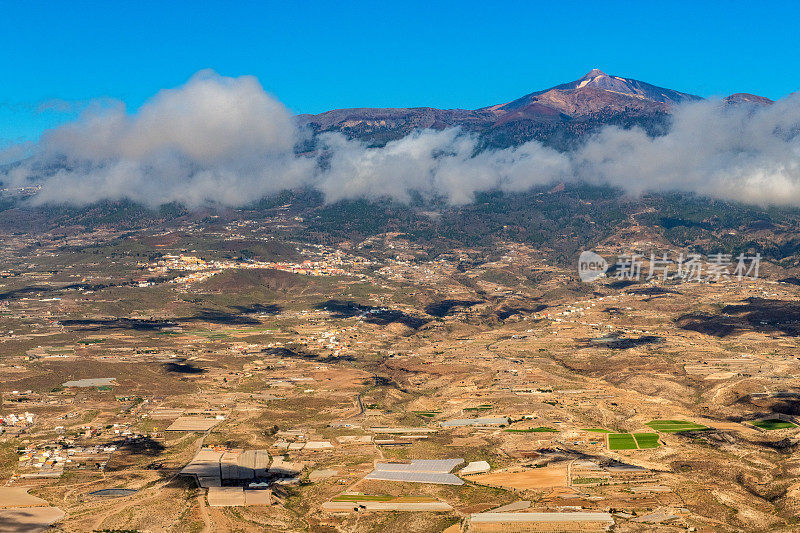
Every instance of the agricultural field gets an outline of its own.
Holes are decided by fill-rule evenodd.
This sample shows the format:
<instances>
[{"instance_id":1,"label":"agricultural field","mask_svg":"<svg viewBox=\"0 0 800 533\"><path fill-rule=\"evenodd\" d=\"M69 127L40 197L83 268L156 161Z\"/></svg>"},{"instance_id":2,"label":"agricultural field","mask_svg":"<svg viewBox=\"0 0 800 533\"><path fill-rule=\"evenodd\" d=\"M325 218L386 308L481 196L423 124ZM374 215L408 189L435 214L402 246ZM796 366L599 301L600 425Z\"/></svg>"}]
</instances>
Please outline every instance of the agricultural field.
<instances>
[{"instance_id":1,"label":"agricultural field","mask_svg":"<svg viewBox=\"0 0 800 533\"><path fill-rule=\"evenodd\" d=\"M667 433L674 433L684 431L700 431L709 430L709 427L687 421L679 420L653 420L645 424L658 432Z\"/></svg>"},{"instance_id":2,"label":"agricultural field","mask_svg":"<svg viewBox=\"0 0 800 533\"><path fill-rule=\"evenodd\" d=\"M516 471L500 472L470 476L470 481L479 484L484 484L493 487L499 487L507 489L526 490L530 490L557 487L562 487L567 485L567 470L565 465L562 465Z\"/></svg>"},{"instance_id":3,"label":"agricultural field","mask_svg":"<svg viewBox=\"0 0 800 533\"><path fill-rule=\"evenodd\" d=\"M652 433L635 433L633 435L636 440L637 445L639 449L655 448L659 446L659 439L658 434Z\"/></svg>"},{"instance_id":4,"label":"agricultural field","mask_svg":"<svg viewBox=\"0 0 800 533\"><path fill-rule=\"evenodd\" d=\"M752 422L752 425L762 429L768 430L772 430L787 429L797 427L797 425L793 423L784 420L778 419L766 419L764 420L759 420Z\"/></svg>"},{"instance_id":5,"label":"agricultural field","mask_svg":"<svg viewBox=\"0 0 800 533\"><path fill-rule=\"evenodd\" d=\"M658 434L654 433L636 433L632 434L626 433L613 433L608 435L608 445L610 450L622 450L645 449L658 447Z\"/></svg>"},{"instance_id":6,"label":"agricultural field","mask_svg":"<svg viewBox=\"0 0 800 533\"><path fill-rule=\"evenodd\" d=\"M609 478L601 477L578 477L574 479L573 478L572 483L578 485L585 485L607 483Z\"/></svg>"},{"instance_id":7,"label":"agricultural field","mask_svg":"<svg viewBox=\"0 0 800 533\"><path fill-rule=\"evenodd\" d=\"M486 411L491 410L493 406L490 404L484 404L472 407L467 407L463 409L466 412L475 412Z\"/></svg>"},{"instance_id":8,"label":"agricultural field","mask_svg":"<svg viewBox=\"0 0 800 533\"><path fill-rule=\"evenodd\" d=\"M197 236L194 224L106 236L103 245L88 245L92 262L76 272L71 251L52 241L46 260L35 253L2 256L20 274L1 279L0 416L7 426L0 438L0 477L7 486L23 488L66 514L58 524L64 531L120 530L225 531L438 531L470 515L525 500L534 512L558 512L567 506L602 512L613 507L620 530L650 527L630 519L654 508L686 508L675 528L710 530L720 524L735 524L725 531L766 530L794 516L793 490L774 503L752 491L747 479L760 479L767 465L779 483L792 478L782 471L788 426L777 414L792 411L795 392L783 377L800 371L792 337L775 342L775 331L736 321L743 311L783 320L800 299L800 284L759 282L753 285L625 285L609 278L589 285L571 280L572 270L551 263L535 247L511 242L496 250L460 246L445 253L394 233L318 247L277 234L274 225L259 220L247 225L225 221L249 243ZM257 477L273 491L270 506L205 507L206 489L180 473L203 446L240 458L246 450L265 450L276 470ZM463 481L461 485L401 481L367 479L376 462L463 458L448 475ZM241 260L237 251L268 243L285 255ZM748 510L731 519L730 506L708 499L709 488ZM200 259L222 272L193 280L187 277ZM500 419L506 422L449 427L442 422L468 418ZM109 287L68 288L84 279L103 279ZM717 337L716 328L741 328L748 334ZM311 216L315 213L298 209L284 222ZM734 367L749 378L720 376ZM614 491L618 477L632 492ZM725 438L726 446L708 446L715 437ZM703 435L681 433L715 428ZM473 475L461 470L475 462Z\"/></svg>"},{"instance_id":9,"label":"agricultural field","mask_svg":"<svg viewBox=\"0 0 800 533\"><path fill-rule=\"evenodd\" d=\"M608 446L610 450L624 450L637 449L638 447L632 434L626 433L613 433L608 435Z\"/></svg>"},{"instance_id":10,"label":"agricultural field","mask_svg":"<svg viewBox=\"0 0 800 533\"><path fill-rule=\"evenodd\" d=\"M347 493L335 497L330 501L339 502L356 502L360 501L393 502L402 502L415 503L437 501L433 498L422 496L407 496L397 497L389 495L383 495L377 494L373 495L367 494L355 494Z\"/></svg>"}]
</instances>

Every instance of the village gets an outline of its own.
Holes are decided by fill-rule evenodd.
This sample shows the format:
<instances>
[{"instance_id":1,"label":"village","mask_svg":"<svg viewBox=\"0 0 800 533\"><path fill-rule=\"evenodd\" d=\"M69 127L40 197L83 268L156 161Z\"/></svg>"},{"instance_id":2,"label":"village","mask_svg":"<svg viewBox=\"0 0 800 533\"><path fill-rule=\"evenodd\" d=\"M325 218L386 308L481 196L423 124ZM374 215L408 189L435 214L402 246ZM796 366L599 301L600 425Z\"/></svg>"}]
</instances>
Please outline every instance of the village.
<instances>
[{"instance_id":1,"label":"village","mask_svg":"<svg viewBox=\"0 0 800 533\"><path fill-rule=\"evenodd\" d=\"M534 248L511 243L490 262L475 263L476 251L464 248L432 258L398 233L340 248L252 238L263 226L245 223L220 229L234 234L205 250L164 233L125 237L150 246L150 251L117 251L102 261L87 252L83 272L49 265L62 254L57 246L16 260L4 279L0 371L0 449L4 455L0 491L11 503L0 506L0 517L25 512L64 529L294 530L305 527L358 530L363 516L385 529L468 531L573 531L712 530L734 501L758 527L776 526L783 520L757 502L736 481L722 482L728 457L742 455L767 463L776 460L772 446L798 439L800 421L783 407L794 400L791 384L800 374L792 339L781 335L780 311L760 311L761 325L726 317L725 327L742 329L731 338L707 334L706 315L691 310L791 301L798 288L769 278L736 284L683 283L659 280L619 286L612 277L587 286L574 281L574 273L548 264ZM116 236L102 233L70 246L94 246ZM765 478L752 463L738 463L757 484ZM265 247L285 255L266 259L247 255ZM728 495L723 500L709 495L707 485ZM194 239L195 226L185 225L181 233Z\"/></svg>"}]
</instances>

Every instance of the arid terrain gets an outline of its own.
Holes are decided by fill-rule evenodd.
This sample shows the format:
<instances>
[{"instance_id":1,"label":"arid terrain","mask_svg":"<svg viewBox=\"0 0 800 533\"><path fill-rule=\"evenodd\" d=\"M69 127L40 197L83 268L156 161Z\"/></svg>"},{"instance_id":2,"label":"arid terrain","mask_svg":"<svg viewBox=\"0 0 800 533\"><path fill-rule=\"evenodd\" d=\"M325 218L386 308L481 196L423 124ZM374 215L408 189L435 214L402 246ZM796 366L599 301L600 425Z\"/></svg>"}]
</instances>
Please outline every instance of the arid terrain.
<instances>
[{"instance_id":1,"label":"arid terrain","mask_svg":"<svg viewBox=\"0 0 800 533\"><path fill-rule=\"evenodd\" d=\"M504 239L486 247L422 242L399 230L325 241L308 234L308 220L284 205L261 217L172 221L122 230L105 227L6 232L0 293L0 377L2 432L0 436L0 529L16 530L28 519L66 531L440 531L595 530L613 527L615 531L795 531L800 503L797 457L799 287L790 261L764 258L757 279L627 281L613 272L589 284L579 281L574 254L562 263L553 248ZM663 227L633 223L625 216L594 250L607 257L638 251L686 252Z\"/></svg>"},{"instance_id":2,"label":"arid terrain","mask_svg":"<svg viewBox=\"0 0 800 533\"><path fill-rule=\"evenodd\" d=\"M699 2L65 2L2 2L0 110L0 533L652 533L800 533L800 58L797 53L800 2Z\"/></svg>"}]
</instances>

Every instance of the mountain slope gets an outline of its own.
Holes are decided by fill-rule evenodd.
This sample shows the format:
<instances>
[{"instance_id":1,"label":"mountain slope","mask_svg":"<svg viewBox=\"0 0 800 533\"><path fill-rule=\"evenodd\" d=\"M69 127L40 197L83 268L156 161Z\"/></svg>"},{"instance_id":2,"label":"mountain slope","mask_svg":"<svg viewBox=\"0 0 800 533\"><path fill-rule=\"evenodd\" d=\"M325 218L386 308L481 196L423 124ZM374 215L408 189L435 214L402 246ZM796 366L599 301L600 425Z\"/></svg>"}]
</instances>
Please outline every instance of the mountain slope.
<instances>
[{"instance_id":1,"label":"mountain slope","mask_svg":"<svg viewBox=\"0 0 800 533\"><path fill-rule=\"evenodd\" d=\"M667 104L674 104L692 101L701 100L701 97L656 86L636 80L609 75L597 69L593 69L583 77L573 82L563 84L537 94L557 90L561 91L578 90L586 88L594 88L614 93Z\"/></svg>"},{"instance_id":2,"label":"mountain slope","mask_svg":"<svg viewBox=\"0 0 800 533\"><path fill-rule=\"evenodd\" d=\"M766 105L770 105L775 102L768 98L763 97L747 93L736 93L724 98L724 103L731 105L743 104Z\"/></svg>"},{"instance_id":3,"label":"mountain slope","mask_svg":"<svg viewBox=\"0 0 800 533\"><path fill-rule=\"evenodd\" d=\"M648 84L640 81L608 75L598 69L594 69L580 79L551 88L529 94L506 104L492 106L485 109L496 113L507 122L509 116L519 117L539 115L546 109L562 113L574 118L601 112L623 112L637 110L667 111L670 105L700 100L700 97Z\"/></svg>"},{"instance_id":4,"label":"mountain slope","mask_svg":"<svg viewBox=\"0 0 800 533\"><path fill-rule=\"evenodd\" d=\"M486 146L501 147L517 145L533 139L558 149L569 149L584 136L604 125L612 124L624 127L639 126L654 135L664 132L669 125L669 114L672 106L702 100L699 96L660 87L637 80L607 74L596 68L577 80L526 95L510 102L472 110L459 109L443 110L428 107L414 108L359 108L332 110L318 115L301 115L297 118L316 133L336 131L374 145L381 145L404 136L416 129L427 128L440 129L457 126L480 135ZM771 104L769 99L747 94L735 94L724 100L730 104Z\"/></svg>"}]
</instances>

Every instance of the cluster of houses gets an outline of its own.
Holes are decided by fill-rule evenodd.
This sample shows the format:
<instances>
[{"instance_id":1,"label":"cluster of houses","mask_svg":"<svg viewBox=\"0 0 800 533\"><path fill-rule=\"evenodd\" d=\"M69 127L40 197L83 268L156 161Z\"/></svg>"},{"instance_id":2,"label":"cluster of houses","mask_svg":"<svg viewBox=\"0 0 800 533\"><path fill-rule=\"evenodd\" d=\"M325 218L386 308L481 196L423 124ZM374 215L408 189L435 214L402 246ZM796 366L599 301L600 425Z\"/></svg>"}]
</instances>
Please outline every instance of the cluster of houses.
<instances>
[{"instance_id":1,"label":"cluster of houses","mask_svg":"<svg viewBox=\"0 0 800 533\"><path fill-rule=\"evenodd\" d=\"M348 276L352 274L348 271L343 269L344 262L339 258L327 259L319 261L306 260L299 263L263 261L221 260L205 260L196 256L180 254L182 255L165 255L153 265L142 265L147 267L149 272L165 274L172 271L191 272L188 274L175 278L170 282L177 283L192 283L205 280L225 270L232 269L272 269L312 276Z\"/></svg>"}]
</instances>

